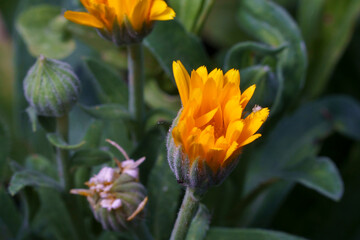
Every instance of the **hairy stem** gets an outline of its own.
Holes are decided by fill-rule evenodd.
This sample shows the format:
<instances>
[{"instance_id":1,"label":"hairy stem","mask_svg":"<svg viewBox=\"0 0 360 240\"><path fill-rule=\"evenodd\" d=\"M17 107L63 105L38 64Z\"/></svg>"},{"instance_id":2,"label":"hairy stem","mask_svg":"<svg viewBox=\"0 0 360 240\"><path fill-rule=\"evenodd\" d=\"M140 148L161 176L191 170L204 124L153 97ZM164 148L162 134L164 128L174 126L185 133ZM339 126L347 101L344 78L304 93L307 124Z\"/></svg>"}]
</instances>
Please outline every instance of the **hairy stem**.
<instances>
[{"instance_id":1,"label":"hairy stem","mask_svg":"<svg viewBox=\"0 0 360 240\"><path fill-rule=\"evenodd\" d=\"M191 223L193 217L198 208L199 204L200 198L194 191L194 190L188 187L187 187L185 195L177 218L171 236L170 240L183 240L185 239Z\"/></svg>"}]
</instances>

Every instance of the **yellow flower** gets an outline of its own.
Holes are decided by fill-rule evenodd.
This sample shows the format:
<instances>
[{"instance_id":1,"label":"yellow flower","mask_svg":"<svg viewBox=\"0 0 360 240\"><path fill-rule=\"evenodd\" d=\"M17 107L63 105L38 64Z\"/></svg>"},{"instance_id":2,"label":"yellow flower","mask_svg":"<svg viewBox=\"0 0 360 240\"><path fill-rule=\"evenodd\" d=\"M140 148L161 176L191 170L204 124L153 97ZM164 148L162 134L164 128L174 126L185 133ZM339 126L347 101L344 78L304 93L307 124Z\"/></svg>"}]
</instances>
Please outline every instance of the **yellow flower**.
<instances>
[{"instance_id":1,"label":"yellow flower","mask_svg":"<svg viewBox=\"0 0 360 240\"><path fill-rule=\"evenodd\" d=\"M205 164L212 170L212 174L217 174L230 165L237 159L243 146L252 142L262 135L257 132L269 115L269 109L260 107L256 105L249 114L244 110L255 90L255 85L251 86L242 93L239 88L240 84L240 75L238 70L231 69L224 75L221 69L215 69L209 73L204 66L192 71L190 76L180 61L173 62L173 70L174 76L179 92L183 106L179 116L173 124L172 135L175 147L180 149L182 157L182 161L186 160L190 166L187 168L192 168L194 161L203 163L197 167L202 172L201 166ZM181 181L187 180L183 175ZM221 182L221 180L214 180L214 182Z\"/></svg>"},{"instance_id":2,"label":"yellow flower","mask_svg":"<svg viewBox=\"0 0 360 240\"><path fill-rule=\"evenodd\" d=\"M141 35L146 32L147 34L151 29L154 20L170 20L174 18L175 14L174 10L169 7L164 0L81 0L82 5L87 9L88 13L84 12L66 11L64 15L67 19L76 23L96 28L103 31L102 33L108 33L103 37L105 37L111 40L119 35L124 34L121 30L125 29L128 31L133 31L131 35ZM128 36L123 36L123 38L130 37ZM117 33L113 33L116 29Z\"/></svg>"}]
</instances>

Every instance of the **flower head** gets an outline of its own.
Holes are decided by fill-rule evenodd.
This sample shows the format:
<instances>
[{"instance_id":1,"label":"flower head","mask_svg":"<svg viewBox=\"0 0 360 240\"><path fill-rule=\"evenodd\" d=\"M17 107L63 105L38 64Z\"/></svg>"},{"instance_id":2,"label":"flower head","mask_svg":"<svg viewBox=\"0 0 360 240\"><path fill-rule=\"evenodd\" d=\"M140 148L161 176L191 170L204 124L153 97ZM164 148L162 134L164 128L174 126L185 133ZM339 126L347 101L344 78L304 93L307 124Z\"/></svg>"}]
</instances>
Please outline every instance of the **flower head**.
<instances>
[{"instance_id":1,"label":"flower head","mask_svg":"<svg viewBox=\"0 0 360 240\"><path fill-rule=\"evenodd\" d=\"M256 133L267 118L269 114L268 108L262 108L256 105L251 113L247 114L245 108L252 96L255 90L255 85L251 86L242 93L239 88L240 84L240 75L238 70L231 69L225 75L220 69L215 69L209 73L204 66L192 71L190 76L180 61L173 62L173 70L175 79L179 92L183 106L173 124L171 135L168 140L169 160L173 170L176 174L179 181L189 184L196 187L200 185L211 185L220 183L236 164L242 147L252 142L262 134ZM176 171L176 161L181 161L180 166L188 170ZM196 173L192 177L192 168Z\"/></svg>"},{"instance_id":2,"label":"flower head","mask_svg":"<svg viewBox=\"0 0 360 240\"><path fill-rule=\"evenodd\" d=\"M147 202L146 191L145 187L139 182L138 175L138 166L143 162L145 158L142 158L136 161L128 159L126 161L120 162L116 160L118 168L104 167L85 184L90 188L86 189L72 189L70 193L86 196L96 219L102 224L105 229L110 229L120 231L131 227L135 218L143 215L143 210ZM107 140L110 143L123 151L121 147L114 142Z\"/></svg>"},{"instance_id":3,"label":"flower head","mask_svg":"<svg viewBox=\"0 0 360 240\"><path fill-rule=\"evenodd\" d=\"M164 0L81 0L81 2L88 12L84 12L66 11L64 16L69 20L79 24L97 28L102 36L119 44L138 42L152 29L153 22L157 20L170 20L174 18L175 14L174 10L168 6Z\"/></svg>"}]
</instances>

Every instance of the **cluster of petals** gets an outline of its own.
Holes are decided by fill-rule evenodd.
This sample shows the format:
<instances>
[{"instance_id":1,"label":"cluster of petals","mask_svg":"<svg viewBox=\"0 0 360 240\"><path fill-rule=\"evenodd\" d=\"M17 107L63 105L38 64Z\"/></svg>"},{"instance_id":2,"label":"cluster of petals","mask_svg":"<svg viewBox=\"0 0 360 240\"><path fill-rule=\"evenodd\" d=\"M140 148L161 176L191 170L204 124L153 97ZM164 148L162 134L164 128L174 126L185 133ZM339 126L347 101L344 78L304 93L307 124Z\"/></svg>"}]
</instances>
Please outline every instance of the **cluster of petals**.
<instances>
[{"instance_id":1,"label":"cluster of petals","mask_svg":"<svg viewBox=\"0 0 360 240\"><path fill-rule=\"evenodd\" d=\"M116 194L111 190L114 184L121 174L126 174L138 181L139 175L139 170L138 166L145 160L145 156L136 161L129 159L121 162L117 161L118 165L118 168L103 167L99 172L99 173L91 177L89 181L85 183L90 189L72 189L71 193L85 196L90 197L88 201L94 201L90 198L95 195L100 196L100 206L107 209L109 211L120 208L122 205L121 199L116 197ZM111 144L118 148L119 150L124 151L121 147L111 140L106 140Z\"/></svg>"},{"instance_id":2,"label":"cluster of petals","mask_svg":"<svg viewBox=\"0 0 360 240\"><path fill-rule=\"evenodd\" d=\"M169 7L164 0L81 0L81 2L88 12L66 11L64 15L67 19L76 23L101 29L105 29L111 33L115 22L120 26L122 26L126 20L130 22L134 31L139 31L143 28L144 24L148 26L155 20L170 20L175 17L175 13L173 9Z\"/></svg>"},{"instance_id":3,"label":"cluster of petals","mask_svg":"<svg viewBox=\"0 0 360 240\"><path fill-rule=\"evenodd\" d=\"M240 91L240 75L238 70L230 69L225 75L221 69L215 69L209 73L204 66L192 71L190 76L185 68L180 61L173 62L173 68L174 76L179 92L183 107L179 117L178 122L171 132L176 146L181 146L183 152L187 157L191 164L196 160L206 161L207 165L214 171L235 159L240 153L242 147L252 142L262 134L256 133L267 118L269 114L268 108L254 107L254 111L248 114L244 110L249 101L252 97L255 90L255 85L251 86L243 92Z\"/></svg>"}]
</instances>

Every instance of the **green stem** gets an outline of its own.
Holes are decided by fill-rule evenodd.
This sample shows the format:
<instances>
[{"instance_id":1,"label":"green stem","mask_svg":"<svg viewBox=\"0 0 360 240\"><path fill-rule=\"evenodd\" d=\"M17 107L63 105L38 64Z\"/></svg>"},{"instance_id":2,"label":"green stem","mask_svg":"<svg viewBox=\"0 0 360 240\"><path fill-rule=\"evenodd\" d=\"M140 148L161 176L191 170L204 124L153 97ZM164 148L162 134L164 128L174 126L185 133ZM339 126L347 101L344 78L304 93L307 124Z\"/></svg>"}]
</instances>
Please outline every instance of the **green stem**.
<instances>
[{"instance_id":1,"label":"green stem","mask_svg":"<svg viewBox=\"0 0 360 240\"><path fill-rule=\"evenodd\" d=\"M185 239L191 223L191 221L194 215L198 208L200 199L199 200L200 196L197 195L194 190L188 187L187 187L185 195L177 218L171 236L170 240L181 240Z\"/></svg>"},{"instance_id":2,"label":"green stem","mask_svg":"<svg viewBox=\"0 0 360 240\"><path fill-rule=\"evenodd\" d=\"M213 6L214 2L214 0L206 0L204 3L202 12L198 18L198 19L194 28L194 33L199 34L204 24L206 19L207 19L209 13Z\"/></svg>"},{"instance_id":3,"label":"green stem","mask_svg":"<svg viewBox=\"0 0 360 240\"><path fill-rule=\"evenodd\" d=\"M136 122L137 123L136 134L138 140L143 131L142 131L144 119L144 113L145 109L144 104L144 66L143 47L141 43L127 45L128 55L129 84L128 86L129 90L129 111L131 115Z\"/></svg>"},{"instance_id":4,"label":"green stem","mask_svg":"<svg viewBox=\"0 0 360 240\"><path fill-rule=\"evenodd\" d=\"M67 150L56 148L56 156L58 171L59 178L62 185L66 193L70 189L69 172L68 173L69 167L69 154ZM67 114L65 114L65 115L56 119L56 123L57 133L63 138L65 142L68 142L69 119Z\"/></svg>"}]
</instances>

